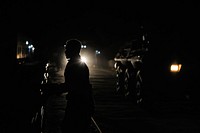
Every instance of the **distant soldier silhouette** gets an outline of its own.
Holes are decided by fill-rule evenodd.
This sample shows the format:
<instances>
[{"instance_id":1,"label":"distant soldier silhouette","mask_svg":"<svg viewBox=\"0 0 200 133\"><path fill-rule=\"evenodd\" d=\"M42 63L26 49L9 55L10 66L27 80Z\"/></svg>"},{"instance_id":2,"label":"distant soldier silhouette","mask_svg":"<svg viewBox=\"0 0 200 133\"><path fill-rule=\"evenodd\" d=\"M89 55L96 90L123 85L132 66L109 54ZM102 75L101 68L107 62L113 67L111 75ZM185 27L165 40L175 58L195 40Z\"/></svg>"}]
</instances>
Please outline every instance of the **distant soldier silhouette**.
<instances>
[{"instance_id":1,"label":"distant soldier silhouette","mask_svg":"<svg viewBox=\"0 0 200 133\"><path fill-rule=\"evenodd\" d=\"M83 62L82 63L80 53L82 42L76 39L71 39L66 42L65 53L66 57L68 60L68 62L65 68L64 77L65 75L65 82L64 84L68 92L67 99L67 104L65 112L65 116L62 125L62 132L65 133L89 133L90 131L91 122L91 118L94 112L94 101L92 93L92 87L89 80L89 69L87 65Z\"/></svg>"}]
</instances>

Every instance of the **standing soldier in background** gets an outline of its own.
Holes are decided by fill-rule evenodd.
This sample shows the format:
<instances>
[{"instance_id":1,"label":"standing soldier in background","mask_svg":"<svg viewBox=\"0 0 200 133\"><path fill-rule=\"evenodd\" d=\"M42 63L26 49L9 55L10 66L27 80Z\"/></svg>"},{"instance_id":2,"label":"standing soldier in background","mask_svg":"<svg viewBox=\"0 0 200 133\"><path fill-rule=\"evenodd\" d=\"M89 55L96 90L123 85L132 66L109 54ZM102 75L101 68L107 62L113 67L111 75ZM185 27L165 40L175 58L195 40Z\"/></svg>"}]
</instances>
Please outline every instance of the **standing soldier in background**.
<instances>
[{"instance_id":1,"label":"standing soldier in background","mask_svg":"<svg viewBox=\"0 0 200 133\"><path fill-rule=\"evenodd\" d=\"M65 53L67 60L68 58L68 63L67 63L64 74L65 78L65 82L64 84L68 92L67 99L67 104L65 112L65 115L62 126L62 132L65 133L89 133L90 131L91 122L91 118L94 112L94 101L92 93L92 87L89 80L89 70L87 65L83 62L82 63L80 53L82 42L76 39L71 39L66 42Z\"/></svg>"},{"instance_id":2,"label":"standing soldier in background","mask_svg":"<svg viewBox=\"0 0 200 133\"><path fill-rule=\"evenodd\" d=\"M45 67L46 62L44 61L46 60L41 57L41 54L36 51L38 53L34 53L34 56L29 57L22 59L24 61L19 61L19 63L16 63L15 73L14 71L12 75L11 85L12 84L14 89L10 92L10 96L9 97L12 101L9 105L10 110L8 111L9 115L7 116L8 122L7 120L8 127L6 127L9 133L10 132L31 133L37 133L41 132L40 121L40 112L42 101L41 93L40 91L42 87L41 83L44 77Z\"/></svg>"}]
</instances>

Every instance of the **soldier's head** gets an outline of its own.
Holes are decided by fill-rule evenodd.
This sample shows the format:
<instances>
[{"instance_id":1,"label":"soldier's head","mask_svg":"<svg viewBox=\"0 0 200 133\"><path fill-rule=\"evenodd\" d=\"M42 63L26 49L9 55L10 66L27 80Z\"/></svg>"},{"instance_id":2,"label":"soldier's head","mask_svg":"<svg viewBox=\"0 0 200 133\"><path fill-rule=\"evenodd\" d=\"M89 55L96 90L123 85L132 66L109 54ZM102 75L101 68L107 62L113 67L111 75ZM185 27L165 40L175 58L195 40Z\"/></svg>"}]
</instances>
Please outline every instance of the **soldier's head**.
<instances>
[{"instance_id":1,"label":"soldier's head","mask_svg":"<svg viewBox=\"0 0 200 133\"><path fill-rule=\"evenodd\" d=\"M67 58L71 58L76 57L79 55L81 48L82 42L80 40L76 39L71 39L66 41L65 50L65 54Z\"/></svg>"}]
</instances>

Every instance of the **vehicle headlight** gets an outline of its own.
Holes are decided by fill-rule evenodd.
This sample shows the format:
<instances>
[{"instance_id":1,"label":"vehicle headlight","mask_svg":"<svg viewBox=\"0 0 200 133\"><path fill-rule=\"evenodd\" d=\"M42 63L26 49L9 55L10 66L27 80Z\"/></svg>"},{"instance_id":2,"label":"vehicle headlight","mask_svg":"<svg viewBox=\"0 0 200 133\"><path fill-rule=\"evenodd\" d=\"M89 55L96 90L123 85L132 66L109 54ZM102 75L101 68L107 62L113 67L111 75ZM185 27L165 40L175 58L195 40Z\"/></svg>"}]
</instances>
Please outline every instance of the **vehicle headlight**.
<instances>
[{"instance_id":1,"label":"vehicle headlight","mask_svg":"<svg viewBox=\"0 0 200 133\"><path fill-rule=\"evenodd\" d=\"M171 72L176 72L174 73L179 72L180 72L182 65L183 64L171 64L170 69Z\"/></svg>"},{"instance_id":2,"label":"vehicle headlight","mask_svg":"<svg viewBox=\"0 0 200 133\"><path fill-rule=\"evenodd\" d=\"M81 61L86 63L87 62L87 58L83 56L81 57Z\"/></svg>"}]
</instances>

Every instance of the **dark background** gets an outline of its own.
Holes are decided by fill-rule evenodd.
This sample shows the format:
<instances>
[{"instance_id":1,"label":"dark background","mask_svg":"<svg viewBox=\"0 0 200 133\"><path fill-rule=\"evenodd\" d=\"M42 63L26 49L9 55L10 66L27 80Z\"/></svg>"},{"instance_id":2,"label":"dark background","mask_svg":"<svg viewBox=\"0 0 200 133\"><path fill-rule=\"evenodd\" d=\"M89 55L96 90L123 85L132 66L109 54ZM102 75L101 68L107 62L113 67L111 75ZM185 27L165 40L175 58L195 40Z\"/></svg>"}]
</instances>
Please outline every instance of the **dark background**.
<instances>
[{"instance_id":1,"label":"dark background","mask_svg":"<svg viewBox=\"0 0 200 133\"><path fill-rule=\"evenodd\" d=\"M193 51L191 57L198 56L199 28L199 3L192 1L98 1L90 0L82 1L78 0L60 1L28 1L21 0L17 1L1 1L0 8L0 17L1 41L0 39L1 47L1 57L6 57L4 61L8 64L14 60L16 48L17 35L20 34L27 36L33 40L35 47L45 54L50 50L63 45L67 39L75 37L88 42L94 47L101 50L108 59L113 59L120 46L129 41L138 33L139 27L143 26L149 37L150 45L158 48L157 49L165 47L169 48L174 45Z\"/></svg>"},{"instance_id":2,"label":"dark background","mask_svg":"<svg viewBox=\"0 0 200 133\"><path fill-rule=\"evenodd\" d=\"M179 49L184 49L184 56L197 62L199 61L199 3L192 1L181 0L173 1L96 1L90 0L81 1L77 0L61 1L30 1L20 0L16 1L2 0L0 6L0 36L1 78L0 102L1 108L0 113L2 118L13 114L13 116L17 116L12 109L15 104L16 110L25 108L18 108L18 103L17 102L20 98L24 100L21 96L24 96L22 91L18 91L20 88L16 86L15 82L17 78L15 74L16 72L16 47L18 34L21 34L32 39L35 46L40 52L41 58L47 54L53 49L63 45L68 38L75 37L88 42L96 48L100 49L106 58L113 59L118 49L127 42L129 42L139 31L142 25L149 36L150 46L156 48L156 52L154 58L159 58L161 53L168 53L173 46L177 47ZM4 123L5 121L1 119L0 122Z\"/></svg>"},{"instance_id":3,"label":"dark background","mask_svg":"<svg viewBox=\"0 0 200 133\"><path fill-rule=\"evenodd\" d=\"M52 2L48 1L32 2L22 0L20 1L5 1L1 2L1 19L2 27L6 29L5 25L12 30L13 28L17 31L31 37L39 42L43 41L49 45L56 45L53 43L56 43L64 41L71 36L80 36L85 39L95 41L97 45L101 45L103 47L108 46L108 44L113 45L117 42L127 40L131 38L137 30L138 26L142 25L152 34L163 34L164 37L167 34L180 34L180 35L195 30L198 23L198 4L192 1L148 1L131 1L133 2L121 1L118 2L114 1L95 1L91 0L83 1L74 0L68 1L56 1Z\"/></svg>"}]
</instances>

